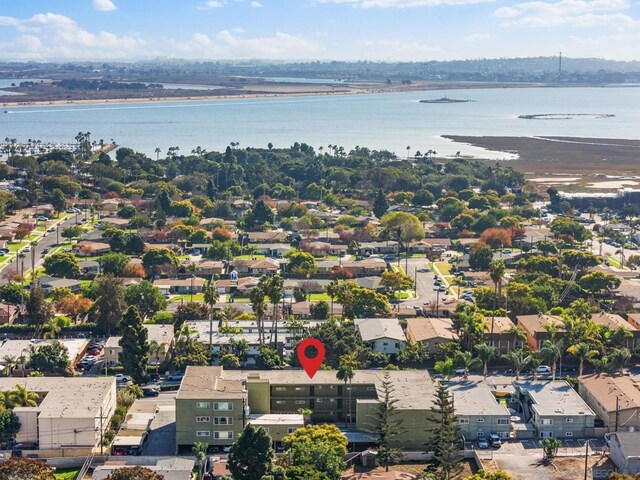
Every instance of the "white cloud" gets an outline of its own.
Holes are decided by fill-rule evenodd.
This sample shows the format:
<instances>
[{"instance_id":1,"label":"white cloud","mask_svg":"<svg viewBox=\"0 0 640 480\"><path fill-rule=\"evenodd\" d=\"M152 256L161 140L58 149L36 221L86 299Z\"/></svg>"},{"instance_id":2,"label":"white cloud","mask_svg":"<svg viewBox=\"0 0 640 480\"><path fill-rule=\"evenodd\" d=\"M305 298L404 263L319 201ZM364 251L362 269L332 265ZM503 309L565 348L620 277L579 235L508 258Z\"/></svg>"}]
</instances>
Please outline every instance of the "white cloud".
<instances>
[{"instance_id":1,"label":"white cloud","mask_svg":"<svg viewBox=\"0 0 640 480\"><path fill-rule=\"evenodd\" d=\"M82 28L72 19L63 15L51 13L41 13L25 19L10 17L0 17L0 25L14 28L20 35L12 40L1 43L0 48L6 58L28 59L85 58L125 58L140 51L144 41L130 36L118 36L112 33L104 31L93 33Z\"/></svg>"},{"instance_id":2,"label":"white cloud","mask_svg":"<svg viewBox=\"0 0 640 480\"><path fill-rule=\"evenodd\" d=\"M494 2L496 0L315 0L319 3L332 4L344 4L362 8L399 8L422 7L445 5L462 5Z\"/></svg>"},{"instance_id":3,"label":"white cloud","mask_svg":"<svg viewBox=\"0 0 640 480\"><path fill-rule=\"evenodd\" d=\"M92 2L93 8L99 11L103 11L107 12L109 11L113 11L117 9L116 5L114 4L112 0L93 0Z\"/></svg>"},{"instance_id":4,"label":"white cloud","mask_svg":"<svg viewBox=\"0 0 640 480\"><path fill-rule=\"evenodd\" d=\"M497 8L494 12L494 16L505 19L503 26L544 27L570 26L577 27L604 27L608 26L621 29L640 25L638 21L626 14L618 12L628 9L630 5L628 0L560 0L556 2L534 1L517 4L510 7Z\"/></svg>"},{"instance_id":5,"label":"white cloud","mask_svg":"<svg viewBox=\"0 0 640 480\"><path fill-rule=\"evenodd\" d=\"M463 40L469 42L475 42L487 40L493 38L493 35L489 34L482 33L478 33L476 34L472 34L462 37Z\"/></svg>"},{"instance_id":6,"label":"white cloud","mask_svg":"<svg viewBox=\"0 0 640 480\"><path fill-rule=\"evenodd\" d=\"M205 10L224 7L225 2L223 1L214 0L210 0L197 7L200 10Z\"/></svg>"},{"instance_id":7,"label":"white cloud","mask_svg":"<svg viewBox=\"0 0 640 480\"><path fill-rule=\"evenodd\" d=\"M439 46L423 44L418 42L394 40L361 40L356 42L362 53L361 58L374 61L419 61L426 58L431 58L443 51Z\"/></svg>"},{"instance_id":8,"label":"white cloud","mask_svg":"<svg viewBox=\"0 0 640 480\"><path fill-rule=\"evenodd\" d=\"M263 6L263 4L258 1L252 1L250 4L251 7L256 8L262 8Z\"/></svg>"}]
</instances>

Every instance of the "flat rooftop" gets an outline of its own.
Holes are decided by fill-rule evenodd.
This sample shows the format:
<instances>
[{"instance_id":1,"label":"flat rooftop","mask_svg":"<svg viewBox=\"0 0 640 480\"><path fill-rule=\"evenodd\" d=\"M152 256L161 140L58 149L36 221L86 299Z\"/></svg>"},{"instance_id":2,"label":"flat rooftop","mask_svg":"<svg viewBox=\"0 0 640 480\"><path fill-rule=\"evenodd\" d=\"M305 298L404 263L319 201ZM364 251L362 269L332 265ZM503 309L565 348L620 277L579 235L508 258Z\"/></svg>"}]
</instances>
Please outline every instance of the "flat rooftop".
<instances>
[{"instance_id":1,"label":"flat rooftop","mask_svg":"<svg viewBox=\"0 0 640 480\"><path fill-rule=\"evenodd\" d=\"M577 415L596 416L590 408L571 386L565 381L532 381L530 382L514 382L518 390L528 393L532 399L534 404L532 407L540 416L554 416Z\"/></svg>"},{"instance_id":2,"label":"flat rooftop","mask_svg":"<svg viewBox=\"0 0 640 480\"><path fill-rule=\"evenodd\" d=\"M342 381L337 379L335 370L319 370L312 379L302 370L293 369L285 370L263 370L255 371L233 370L225 370L221 367L214 367L188 366L178 394L177 399L203 399L244 398L246 394L245 383L254 380L266 380L272 385L345 385ZM431 406L435 391L435 385L427 372L417 370L405 371L357 370L351 383L355 385L368 385L375 386L377 391L381 391L383 381L387 372L394 389L394 398L398 400L396 407L403 409L427 409Z\"/></svg>"},{"instance_id":3,"label":"flat rooftop","mask_svg":"<svg viewBox=\"0 0 640 480\"><path fill-rule=\"evenodd\" d=\"M30 391L34 391L44 397L38 407L31 407L40 411L39 418L80 418L95 417L100 415L100 409L104 402L105 398L113 392L115 395L115 377L76 377L72 378L56 377L27 377L23 378L13 377L0 378L0 391L4 391L14 389L16 385L22 385Z\"/></svg>"},{"instance_id":4,"label":"flat rooftop","mask_svg":"<svg viewBox=\"0 0 640 480\"><path fill-rule=\"evenodd\" d=\"M491 389L487 384L482 381L467 381L469 382L452 383L447 385L454 397L455 409L457 415L470 416L481 416L485 415L510 417L511 416L507 408L503 405L499 403L493 394Z\"/></svg>"},{"instance_id":5,"label":"flat rooftop","mask_svg":"<svg viewBox=\"0 0 640 480\"><path fill-rule=\"evenodd\" d=\"M304 419L303 415L295 414L250 414L248 417L248 423L259 426L264 425L297 425L304 426Z\"/></svg>"},{"instance_id":6,"label":"flat rooftop","mask_svg":"<svg viewBox=\"0 0 640 480\"><path fill-rule=\"evenodd\" d=\"M50 344L56 340L40 340L9 339L0 345L0 364L4 364L4 357L13 357L18 358L22 356L29 360L29 351L31 346L37 347ZM58 339L57 341L66 347L68 351L70 361L75 360L80 353L84 350L89 343L88 339Z\"/></svg>"}]
</instances>

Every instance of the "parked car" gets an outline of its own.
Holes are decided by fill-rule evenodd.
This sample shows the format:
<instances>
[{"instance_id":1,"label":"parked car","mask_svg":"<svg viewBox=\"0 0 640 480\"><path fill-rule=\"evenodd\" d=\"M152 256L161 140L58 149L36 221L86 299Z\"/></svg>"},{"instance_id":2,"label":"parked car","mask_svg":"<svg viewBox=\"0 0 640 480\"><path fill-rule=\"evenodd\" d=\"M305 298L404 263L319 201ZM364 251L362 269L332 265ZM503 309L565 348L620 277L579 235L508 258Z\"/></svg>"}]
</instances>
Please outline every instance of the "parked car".
<instances>
[{"instance_id":1,"label":"parked car","mask_svg":"<svg viewBox=\"0 0 640 480\"><path fill-rule=\"evenodd\" d=\"M489 447L489 443L487 439L483 437L481 437L477 439L478 448L483 449L488 449Z\"/></svg>"},{"instance_id":2,"label":"parked car","mask_svg":"<svg viewBox=\"0 0 640 480\"><path fill-rule=\"evenodd\" d=\"M551 367L546 365L540 365L537 369L537 373L540 374L551 374Z\"/></svg>"},{"instance_id":3,"label":"parked car","mask_svg":"<svg viewBox=\"0 0 640 480\"><path fill-rule=\"evenodd\" d=\"M160 391L159 389L150 387L143 387L142 389L144 398L145 397L156 397L159 395Z\"/></svg>"},{"instance_id":4,"label":"parked car","mask_svg":"<svg viewBox=\"0 0 640 480\"><path fill-rule=\"evenodd\" d=\"M492 448L500 448L502 444L501 441L500 437L496 434L492 433L489 437L489 442Z\"/></svg>"},{"instance_id":5,"label":"parked car","mask_svg":"<svg viewBox=\"0 0 640 480\"><path fill-rule=\"evenodd\" d=\"M607 434L604 434L603 440L606 445L607 446L609 447L610 446L611 434L609 433L605 433Z\"/></svg>"},{"instance_id":6,"label":"parked car","mask_svg":"<svg viewBox=\"0 0 640 480\"><path fill-rule=\"evenodd\" d=\"M458 375L463 375L465 373L465 369L463 368L456 368L455 370L455 374Z\"/></svg>"},{"instance_id":7,"label":"parked car","mask_svg":"<svg viewBox=\"0 0 640 480\"><path fill-rule=\"evenodd\" d=\"M166 380L169 381L180 381L183 379L184 375L183 373L175 373L173 374L169 374L166 376Z\"/></svg>"},{"instance_id":8,"label":"parked car","mask_svg":"<svg viewBox=\"0 0 640 480\"><path fill-rule=\"evenodd\" d=\"M117 383L126 383L130 381L132 379L128 376L123 374L116 374L115 378Z\"/></svg>"},{"instance_id":9,"label":"parked car","mask_svg":"<svg viewBox=\"0 0 640 480\"><path fill-rule=\"evenodd\" d=\"M99 356L101 352L100 351L99 349L89 349L87 353L92 356Z\"/></svg>"},{"instance_id":10,"label":"parked car","mask_svg":"<svg viewBox=\"0 0 640 480\"><path fill-rule=\"evenodd\" d=\"M28 245L23 248L23 252L29 252L31 251L31 247L32 246Z\"/></svg>"}]
</instances>

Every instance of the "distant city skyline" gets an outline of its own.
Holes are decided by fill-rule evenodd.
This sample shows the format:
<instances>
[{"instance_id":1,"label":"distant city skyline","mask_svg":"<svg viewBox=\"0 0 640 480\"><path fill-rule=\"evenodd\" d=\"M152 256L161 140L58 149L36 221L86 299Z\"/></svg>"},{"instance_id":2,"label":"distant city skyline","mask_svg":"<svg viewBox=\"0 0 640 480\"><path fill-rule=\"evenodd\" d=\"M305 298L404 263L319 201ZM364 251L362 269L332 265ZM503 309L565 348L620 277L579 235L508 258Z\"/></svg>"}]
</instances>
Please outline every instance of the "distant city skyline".
<instances>
[{"instance_id":1,"label":"distant city skyline","mask_svg":"<svg viewBox=\"0 0 640 480\"><path fill-rule=\"evenodd\" d=\"M566 57L599 57L616 60L640 60L640 3L636 0L549 0L543 1L497 0L42 0L17 1L0 0L2 7L0 18L0 60L60 61L65 60L133 60L166 57L202 60L249 59L276 60L342 60L411 61L540 56L557 55L560 49Z\"/></svg>"}]
</instances>

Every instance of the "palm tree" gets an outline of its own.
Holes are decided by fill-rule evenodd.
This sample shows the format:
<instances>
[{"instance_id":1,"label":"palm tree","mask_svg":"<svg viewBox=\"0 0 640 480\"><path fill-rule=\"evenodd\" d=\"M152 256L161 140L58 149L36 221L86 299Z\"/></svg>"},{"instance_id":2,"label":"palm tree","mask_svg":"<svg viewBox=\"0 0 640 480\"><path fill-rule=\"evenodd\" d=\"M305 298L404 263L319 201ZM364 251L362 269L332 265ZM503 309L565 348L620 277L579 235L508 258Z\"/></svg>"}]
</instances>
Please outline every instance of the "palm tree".
<instances>
[{"instance_id":1,"label":"palm tree","mask_svg":"<svg viewBox=\"0 0 640 480\"><path fill-rule=\"evenodd\" d=\"M522 349L516 349L511 351L504 357L514 368L515 376L516 381L520 380L520 375L522 371L532 364L534 358L529 355L526 355Z\"/></svg>"},{"instance_id":2,"label":"palm tree","mask_svg":"<svg viewBox=\"0 0 640 480\"><path fill-rule=\"evenodd\" d=\"M571 346L567 348L567 352L571 355L576 357L579 361L579 367L578 376L583 376L584 364L585 360L589 360L600 353L596 350L593 350L589 344L582 342Z\"/></svg>"},{"instance_id":3,"label":"palm tree","mask_svg":"<svg viewBox=\"0 0 640 480\"><path fill-rule=\"evenodd\" d=\"M450 282L452 286L456 286L457 288L457 298L459 301L460 297L460 291L461 287L464 287L468 285L466 281L461 277L457 277L453 278L451 282Z\"/></svg>"},{"instance_id":4,"label":"palm tree","mask_svg":"<svg viewBox=\"0 0 640 480\"><path fill-rule=\"evenodd\" d=\"M496 350L493 346L483 343L475 347L478 358L483 364L483 375L485 382L488 375L488 365L491 360L496 356Z\"/></svg>"},{"instance_id":5,"label":"palm tree","mask_svg":"<svg viewBox=\"0 0 640 480\"><path fill-rule=\"evenodd\" d=\"M349 382L348 393L348 423L351 424L351 390L352 380L355 375L355 370L358 366L358 362L354 353L347 355L343 355L340 359L340 365L336 374L336 378L345 382L345 389L348 381Z\"/></svg>"},{"instance_id":6,"label":"palm tree","mask_svg":"<svg viewBox=\"0 0 640 480\"><path fill-rule=\"evenodd\" d=\"M560 440L551 436L550 438L546 438L541 441L541 444L543 448L543 452L544 460L550 463L556 455L561 444Z\"/></svg>"},{"instance_id":7,"label":"palm tree","mask_svg":"<svg viewBox=\"0 0 640 480\"><path fill-rule=\"evenodd\" d=\"M214 308L215 304L219 301L220 296L218 290L212 282L207 282L203 290L205 303L209 306L209 351L211 352L212 348L213 334L213 328Z\"/></svg>"},{"instance_id":8,"label":"palm tree","mask_svg":"<svg viewBox=\"0 0 640 480\"><path fill-rule=\"evenodd\" d=\"M501 294L502 282L504 279L506 269L504 261L501 259L496 259L491 262L489 270L490 277L494 284L494 290L496 294Z\"/></svg>"},{"instance_id":9,"label":"palm tree","mask_svg":"<svg viewBox=\"0 0 640 480\"><path fill-rule=\"evenodd\" d=\"M258 336L259 344L263 346L264 340L264 325L263 320L267 312L267 304L265 301L265 292L260 284L252 289L249 295L251 302L253 311L256 317L256 325L258 329Z\"/></svg>"},{"instance_id":10,"label":"palm tree","mask_svg":"<svg viewBox=\"0 0 640 480\"><path fill-rule=\"evenodd\" d=\"M0 391L0 405L5 409L12 409L16 406L15 397L15 392L11 390Z\"/></svg>"},{"instance_id":11,"label":"palm tree","mask_svg":"<svg viewBox=\"0 0 640 480\"><path fill-rule=\"evenodd\" d=\"M326 288L326 292L329 296L330 298L330 317L333 318L333 314L334 300L338 294L339 286L338 282L335 279L328 284Z\"/></svg>"},{"instance_id":12,"label":"palm tree","mask_svg":"<svg viewBox=\"0 0 640 480\"><path fill-rule=\"evenodd\" d=\"M596 373L609 373L614 369L612 364L607 356L603 356L600 358L593 358L589 361L594 367Z\"/></svg>"},{"instance_id":13,"label":"palm tree","mask_svg":"<svg viewBox=\"0 0 640 480\"><path fill-rule=\"evenodd\" d=\"M208 444L203 442L196 442L193 444L192 451L196 459L196 462L198 466L198 476L199 480L203 480L204 472L206 457L207 450L208 448Z\"/></svg>"},{"instance_id":14,"label":"palm tree","mask_svg":"<svg viewBox=\"0 0 640 480\"><path fill-rule=\"evenodd\" d=\"M14 396L14 400L17 406L26 407L36 407L40 398L37 393L30 391L23 385L17 384L13 391Z\"/></svg>"},{"instance_id":15,"label":"palm tree","mask_svg":"<svg viewBox=\"0 0 640 480\"><path fill-rule=\"evenodd\" d=\"M471 352L462 352L455 355L454 363L459 367L464 369L463 380L468 380L469 370L479 365L481 362L479 358L474 358Z\"/></svg>"},{"instance_id":16,"label":"palm tree","mask_svg":"<svg viewBox=\"0 0 640 480\"><path fill-rule=\"evenodd\" d=\"M555 380L556 373L557 361L561 359L563 350L563 342L561 339L556 341L550 340L545 340L540 351L543 358L551 363L552 380Z\"/></svg>"},{"instance_id":17,"label":"palm tree","mask_svg":"<svg viewBox=\"0 0 640 480\"><path fill-rule=\"evenodd\" d=\"M6 373L9 378L10 376L11 378L13 369L17 364L17 360L15 356L13 356L7 355L3 357L3 362L5 366Z\"/></svg>"},{"instance_id":18,"label":"palm tree","mask_svg":"<svg viewBox=\"0 0 640 480\"><path fill-rule=\"evenodd\" d=\"M270 302L273 306L273 316L272 323L274 331L274 338L273 347L277 350L278 322L278 315L277 308L284 295L284 279L279 275L277 274L272 277L267 277L265 276L261 277L260 282L263 286L264 291L269 298Z\"/></svg>"},{"instance_id":19,"label":"palm tree","mask_svg":"<svg viewBox=\"0 0 640 480\"><path fill-rule=\"evenodd\" d=\"M160 356L166 353L167 347L165 343L160 343L155 340L149 341L149 347L148 354L155 358L156 374L159 370L160 360Z\"/></svg>"},{"instance_id":20,"label":"palm tree","mask_svg":"<svg viewBox=\"0 0 640 480\"><path fill-rule=\"evenodd\" d=\"M157 159L158 160L159 160L159 156L161 152L161 149L158 147L156 147L154 151L155 151Z\"/></svg>"},{"instance_id":21,"label":"palm tree","mask_svg":"<svg viewBox=\"0 0 640 480\"><path fill-rule=\"evenodd\" d=\"M442 376L446 379L452 377L455 373L455 368L454 363L452 358L447 358L436 362L434 366L434 371Z\"/></svg>"},{"instance_id":22,"label":"palm tree","mask_svg":"<svg viewBox=\"0 0 640 480\"><path fill-rule=\"evenodd\" d=\"M609 355L613 368L617 369L620 374L623 374L624 367L631 357L631 353L628 348L613 348Z\"/></svg>"}]
</instances>

